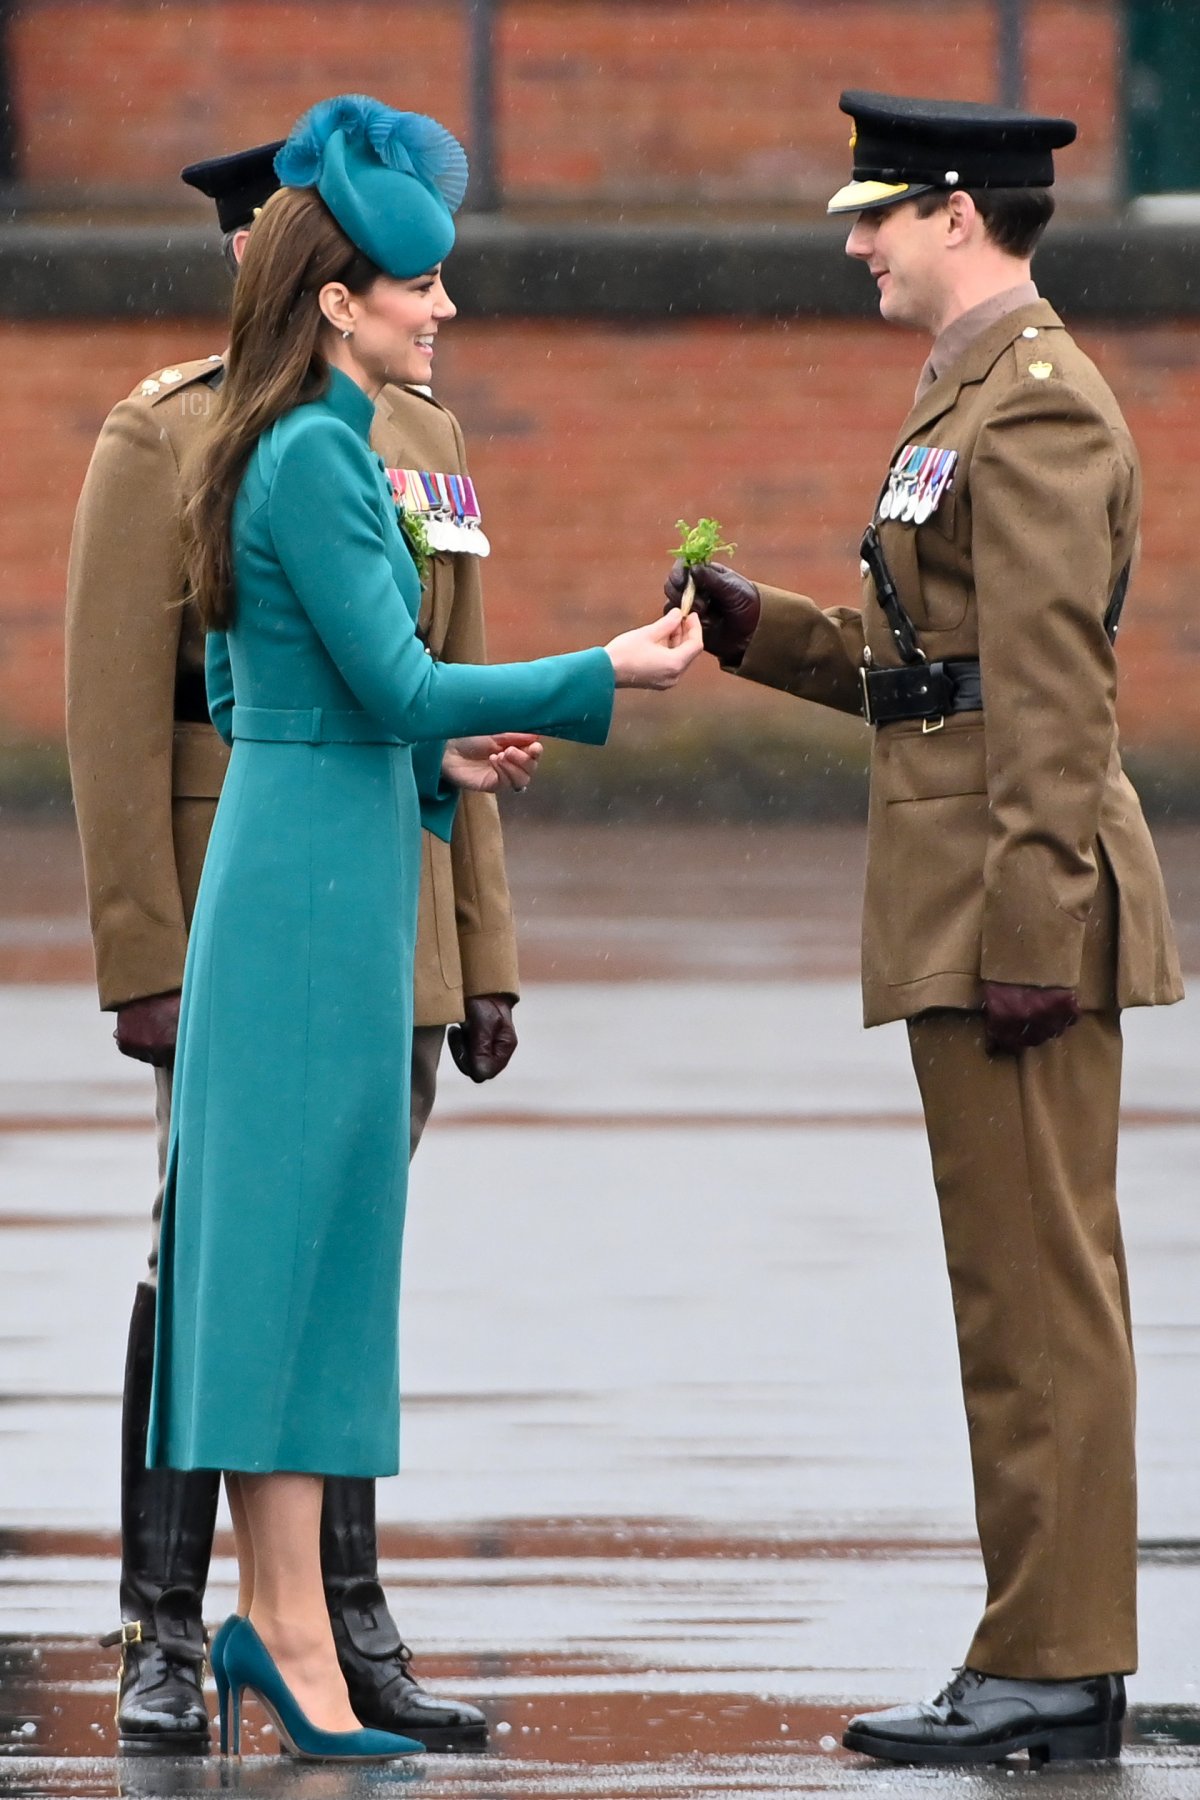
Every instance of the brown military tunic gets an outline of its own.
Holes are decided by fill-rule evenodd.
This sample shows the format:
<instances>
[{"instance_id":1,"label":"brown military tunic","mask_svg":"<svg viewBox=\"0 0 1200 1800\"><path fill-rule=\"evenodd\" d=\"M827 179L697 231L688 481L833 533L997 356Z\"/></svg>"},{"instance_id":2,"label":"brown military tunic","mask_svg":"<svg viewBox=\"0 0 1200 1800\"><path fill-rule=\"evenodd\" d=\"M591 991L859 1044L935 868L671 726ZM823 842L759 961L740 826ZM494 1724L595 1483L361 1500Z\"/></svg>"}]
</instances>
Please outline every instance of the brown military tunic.
<instances>
[{"instance_id":1,"label":"brown military tunic","mask_svg":"<svg viewBox=\"0 0 1200 1800\"><path fill-rule=\"evenodd\" d=\"M1136 1529L1133 1433L1134 1377L1115 1179L1122 1007L1175 1002L1183 991L1161 876L1138 800L1122 769L1115 718L1116 660L1103 624L1111 593L1135 551L1141 498L1137 454L1112 392L1046 302L1036 299L989 323L921 393L895 443L957 452L952 489L923 524L881 518L878 532L899 596L928 659L979 659L985 711L879 727L873 743L863 950L865 1023L906 1019L928 1127L955 1310L989 1602L966 1661L974 1669L1015 1678L1058 1679L1131 1669L1136 1663ZM890 667L902 660L866 572L862 608L825 611L804 597L762 587L762 618L739 670L744 677L850 712L860 712L863 657ZM981 1015L984 981L1076 988L1087 1016L1060 1039L1012 1057L987 1055Z\"/></svg>"},{"instance_id":2,"label":"brown military tunic","mask_svg":"<svg viewBox=\"0 0 1200 1800\"><path fill-rule=\"evenodd\" d=\"M109 415L97 444L80 499L71 551L67 624L67 723L73 787L83 849L101 1005L106 1008L181 987L188 925L228 753L210 724L194 716L203 706L203 636L192 610L182 604L178 471L216 399L210 381L221 360L215 356L151 376ZM515 941L496 803L492 796L464 794L450 847L426 835L415 978L416 1026L438 1027L462 1018L464 995L518 992ZM453 416L421 391L390 388L380 397L372 443L387 465L465 474L463 437ZM438 657L467 662L486 660L479 559L470 554L437 554L421 618L421 634Z\"/></svg>"}]
</instances>

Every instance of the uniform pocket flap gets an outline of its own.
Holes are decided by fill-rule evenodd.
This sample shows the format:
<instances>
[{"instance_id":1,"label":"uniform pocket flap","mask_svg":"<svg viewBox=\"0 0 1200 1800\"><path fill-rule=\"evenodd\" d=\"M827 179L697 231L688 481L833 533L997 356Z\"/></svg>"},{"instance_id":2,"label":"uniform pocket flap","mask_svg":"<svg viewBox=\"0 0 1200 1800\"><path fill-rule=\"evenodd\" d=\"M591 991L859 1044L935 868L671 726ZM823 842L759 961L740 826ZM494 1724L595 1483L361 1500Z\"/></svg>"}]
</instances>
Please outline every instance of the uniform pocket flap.
<instances>
[{"instance_id":1,"label":"uniform pocket flap","mask_svg":"<svg viewBox=\"0 0 1200 1800\"><path fill-rule=\"evenodd\" d=\"M964 724L953 718L935 729L924 730L918 721L879 729L873 768L873 781L877 797L889 803L987 793L984 729L978 718Z\"/></svg>"}]
</instances>

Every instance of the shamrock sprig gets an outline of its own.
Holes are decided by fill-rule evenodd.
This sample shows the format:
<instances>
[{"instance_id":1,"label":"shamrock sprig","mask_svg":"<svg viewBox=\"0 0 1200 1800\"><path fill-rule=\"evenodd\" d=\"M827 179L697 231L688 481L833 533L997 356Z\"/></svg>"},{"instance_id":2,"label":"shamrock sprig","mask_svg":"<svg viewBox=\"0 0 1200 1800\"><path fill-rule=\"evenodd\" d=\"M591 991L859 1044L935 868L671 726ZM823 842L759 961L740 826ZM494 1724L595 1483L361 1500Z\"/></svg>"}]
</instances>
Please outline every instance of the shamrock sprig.
<instances>
[{"instance_id":1,"label":"shamrock sprig","mask_svg":"<svg viewBox=\"0 0 1200 1800\"><path fill-rule=\"evenodd\" d=\"M424 518L419 514L411 512L401 504L398 508L398 517L401 530L413 559L420 582L424 585L433 555Z\"/></svg>"},{"instance_id":2,"label":"shamrock sprig","mask_svg":"<svg viewBox=\"0 0 1200 1800\"><path fill-rule=\"evenodd\" d=\"M676 521L681 541L672 554L684 562L689 572L681 602L682 615L686 617L692 609L696 592L695 583L690 570L699 565L707 563L722 554L733 555L737 549L735 544L721 541L723 529L717 520L705 517L700 519L696 525L690 527L683 518Z\"/></svg>"}]
</instances>

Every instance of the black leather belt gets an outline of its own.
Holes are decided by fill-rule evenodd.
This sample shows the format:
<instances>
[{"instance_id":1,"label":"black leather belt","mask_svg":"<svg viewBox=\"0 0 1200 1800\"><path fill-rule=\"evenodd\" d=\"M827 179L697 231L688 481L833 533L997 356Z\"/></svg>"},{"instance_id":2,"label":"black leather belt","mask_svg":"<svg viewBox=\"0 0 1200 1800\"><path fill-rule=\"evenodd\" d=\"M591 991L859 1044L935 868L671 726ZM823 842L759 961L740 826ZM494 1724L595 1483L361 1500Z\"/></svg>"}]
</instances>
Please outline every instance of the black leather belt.
<instances>
[{"instance_id":1,"label":"black leather belt","mask_svg":"<svg viewBox=\"0 0 1200 1800\"><path fill-rule=\"evenodd\" d=\"M905 720L922 720L933 730L948 715L983 710L979 661L974 658L909 664L894 668L864 667L860 670L863 692L863 712L868 723L878 726Z\"/></svg>"},{"instance_id":2,"label":"black leather belt","mask_svg":"<svg viewBox=\"0 0 1200 1800\"><path fill-rule=\"evenodd\" d=\"M208 708L205 676L201 670L179 670L176 676L174 696L174 716L176 721L210 724L210 716Z\"/></svg>"}]
</instances>

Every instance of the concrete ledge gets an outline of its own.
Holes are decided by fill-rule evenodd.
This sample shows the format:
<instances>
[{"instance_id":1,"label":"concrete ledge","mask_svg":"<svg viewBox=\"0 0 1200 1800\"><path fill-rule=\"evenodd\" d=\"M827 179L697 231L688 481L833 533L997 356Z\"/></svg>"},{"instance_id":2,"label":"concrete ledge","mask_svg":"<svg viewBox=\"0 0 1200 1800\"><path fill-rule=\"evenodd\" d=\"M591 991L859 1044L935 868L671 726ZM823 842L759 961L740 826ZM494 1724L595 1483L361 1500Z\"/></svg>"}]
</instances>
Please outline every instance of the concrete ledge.
<instances>
[{"instance_id":1,"label":"concrete ledge","mask_svg":"<svg viewBox=\"0 0 1200 1800\"><path fill-rule=\"evenodd\" d=\"M556 227L467 218L452 263L454 295L467 317L549 317L655 321L712 317L875 319L875 291L863 273L842 255L842 226L613 225ZM0 228L0 317L27 320L221 316L228 307L229 285L214 234L196 227L16 225ZM1136 322L1200 316L1200 227L1118 221L1104 224L1060 225L1039 254L1037 271L1045 291L1069 318Z\"/></svg>"}]
</instances>

